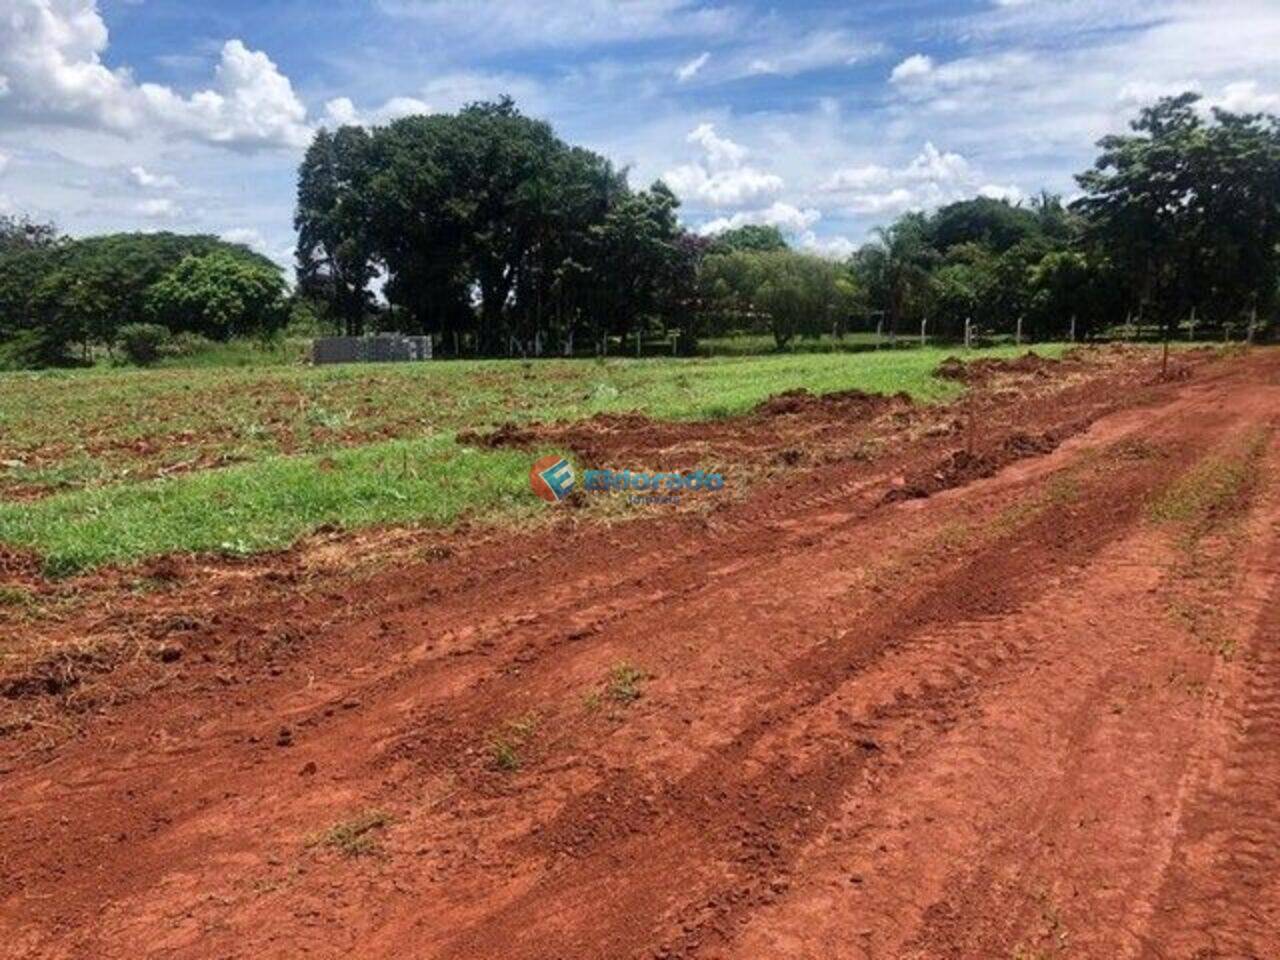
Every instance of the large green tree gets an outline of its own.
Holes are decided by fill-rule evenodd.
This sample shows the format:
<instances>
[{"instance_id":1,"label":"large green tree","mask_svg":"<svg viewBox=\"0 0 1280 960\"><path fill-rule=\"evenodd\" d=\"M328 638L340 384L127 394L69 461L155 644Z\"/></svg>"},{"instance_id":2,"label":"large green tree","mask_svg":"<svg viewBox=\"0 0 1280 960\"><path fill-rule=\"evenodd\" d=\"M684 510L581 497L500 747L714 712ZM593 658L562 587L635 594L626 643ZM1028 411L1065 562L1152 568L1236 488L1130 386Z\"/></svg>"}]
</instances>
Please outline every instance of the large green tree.
<instances>
[{"instance_id":1,"label":"large green tree","mask_svg":"<svg viewBox=\"0 0 1280 960\"><path fill-rule=\"evenodd\" d=\"M386 298L415 330L442 335L447 351L467 339L482 354L567 347L576 335L638 334L652 322L670 322L674 306L691 287L689 248L681 246L676 197L661 184L636 193L606 158L561 141L548 124L523 116L509 99L468 106L456 114L406 117L384 128L356 134L349 129L318 133L301 169L297 218L303 284L330 280L341 271L341 250L353 251L353 266L341 288L355 294L368 290L371 264L386 269Z\"/></svg>"},{"instance_id":2,"label":"large green tree","mask_svg":"<svg viewBox=\"0 0 1280 960\"><path fill-rule=\"evenodd\" d=\"M785 349L796 336L817 336L841 324L854 307L855 288L845 267L816 256L783 250L740 250L708 255L703 264L702 282L705 299L711 310L750 329L765 329L772 334L778 349Z\"/></svg>"},{"instance_id":3,"label":"large green tree","mask_svg":"<svg viewBox=\"0 0 1280 960\"><path fill-rule=\"evenodd\" d=\"M366 130L350 125L332 133L323 129L316 134L299 170L295 224L299 236L296 254L299 291L307 298L320 303L352 336L362 333L372 297L370 288L378 269L369 215L371 138Z\"/></svg>"},{"instance_id":4,"label":"large green tree","mask_svg":"<svg viewBox=\"0 0 1280 960\"><path fill-rule=\"evenodd\" d=\"M149 319L175 332L192 332L216 340L226 340L236 336L267 335L283 327L288 317L285 284L277 267L254 262L221 250L206 255L187 257L147 291L145 313Z\"/></svg>"},{"instance_id":5,"label":"large green tree","mask_svg":"<svg viewBox=\"0 0 1280 960\"><path fill-rule=\"evenodd\" d=\"M1215 108L1207 119L1199 109L1197 93L1165 98L1141 112L1130 134L1105 137L1098 143L1102 152L1092 168L1077 178L1086 195L1075 206L1087 219L1089 241L1118 271L1143 315L1168 329L1192 310L1226 322L1251 309L1269 307L1274 296L1280 226L1280 120L1259 114L1234 114Z\"/></svg>"}]
</instances>

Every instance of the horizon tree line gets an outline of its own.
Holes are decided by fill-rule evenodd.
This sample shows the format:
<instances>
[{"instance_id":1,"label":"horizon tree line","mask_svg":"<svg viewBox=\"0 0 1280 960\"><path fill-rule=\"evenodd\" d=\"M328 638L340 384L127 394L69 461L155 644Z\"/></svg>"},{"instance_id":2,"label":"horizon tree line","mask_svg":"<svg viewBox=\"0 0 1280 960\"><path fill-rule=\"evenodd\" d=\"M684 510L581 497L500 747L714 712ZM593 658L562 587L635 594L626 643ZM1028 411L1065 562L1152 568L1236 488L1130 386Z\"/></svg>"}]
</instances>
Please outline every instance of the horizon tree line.
<instances>
[{"instance_id":1,"label":"horizon tree line","mask_svg":"<svg viewBox=\"0 0 1280 960\"><path fill-rule=\"evenodd\" d=\"M639 190L604 156L561 140L548 123L524 116L510 98L473 104L452 115L412 116L381 127L346 126L317 132L298 170L296 287L290 292L278 266L243 247L213 238L136 233L69 240L51 225L0 216L0 366L58 365L116 341L122 328L144 320L160 332L212 338L273 334L298 317L349 335L383 328L435 336L443 355L496 356L609 352L611 339L638 348L645 337L672 337L678 351L690 352L700 338L770 333L781 350L800 338L870 329L958 340L972 321L991 334L1021 331L1029 339L1088 335L1129 322L1171 333L1188 320L1218 329L1272 322L1276 310L1280 236L1280 118L1202 109L1197 94L1186 93L1143 108L1128 133L1102 138L1096 163L1076 177L1082 196L1071 203L1044 192L1024 204L980 197L898 217L841 263L796 251L776 227L750 225L709 237L690 231L678 220L679 200L661 180Z\"/></svg>"}]
</instances>

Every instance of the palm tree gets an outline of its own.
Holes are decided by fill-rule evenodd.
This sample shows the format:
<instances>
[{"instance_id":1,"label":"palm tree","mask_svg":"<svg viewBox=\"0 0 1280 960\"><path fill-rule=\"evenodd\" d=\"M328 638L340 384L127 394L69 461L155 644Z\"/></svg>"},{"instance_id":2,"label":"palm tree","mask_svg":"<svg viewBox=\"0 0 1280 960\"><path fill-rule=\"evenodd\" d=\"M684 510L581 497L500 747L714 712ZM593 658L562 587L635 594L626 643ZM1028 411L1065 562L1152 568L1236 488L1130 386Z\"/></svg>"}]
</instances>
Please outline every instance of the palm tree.
<instances>
[{"instance_id":1,"label":"palm tree","mask_svg":"<svg viewBox=\"0 0 1280 960\"><path fill-rule=\"evenodd\" d=\"M873 300L881 303L888 322L890 336L895 336L912 296L927 284L930 268L938 257L927 238L925 217L917 212L904 216L891 226L877 228L874 232L875 239L854 253L853 267L856 275Z\"/></svg>"}]
</instances>

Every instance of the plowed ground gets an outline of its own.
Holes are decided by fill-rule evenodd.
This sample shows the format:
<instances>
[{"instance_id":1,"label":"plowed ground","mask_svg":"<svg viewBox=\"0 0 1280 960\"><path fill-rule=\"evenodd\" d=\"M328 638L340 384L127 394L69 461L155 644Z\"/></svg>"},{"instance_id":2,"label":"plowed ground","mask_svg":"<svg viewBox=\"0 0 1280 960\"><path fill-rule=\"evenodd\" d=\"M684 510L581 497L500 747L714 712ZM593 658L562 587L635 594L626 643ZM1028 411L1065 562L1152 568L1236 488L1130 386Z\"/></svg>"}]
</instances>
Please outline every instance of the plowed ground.
<instances>
[{"instance_id":1,"label":"plowed ground","mask_svg":"<svg viewBox=\"0 0 1280 960\"><path fill-rule=\"evenodd\" d=\"M971 401L927 415L889 405L839 431L840 408L800 401L761 420L737 424L758 465L777 453L786 463L722 506L610 524L573 519L523 535L456 534L370 574L317 579L298 556L223 571L176 564L164 594L122 599L106 578L97 608L59 621L61 632L135 637L134 658L93 653L94 670L27 665L7 678L10 705L30 712L0 743L0 956L30 958L1011 958L1280 958L1280 353L1188 361L1177 381L1155 383L1149 357L984 376ZM660 458L680 441L630 420L575 426L563 439L605 461L616 449Z\"/></svg>"}]
</instances>

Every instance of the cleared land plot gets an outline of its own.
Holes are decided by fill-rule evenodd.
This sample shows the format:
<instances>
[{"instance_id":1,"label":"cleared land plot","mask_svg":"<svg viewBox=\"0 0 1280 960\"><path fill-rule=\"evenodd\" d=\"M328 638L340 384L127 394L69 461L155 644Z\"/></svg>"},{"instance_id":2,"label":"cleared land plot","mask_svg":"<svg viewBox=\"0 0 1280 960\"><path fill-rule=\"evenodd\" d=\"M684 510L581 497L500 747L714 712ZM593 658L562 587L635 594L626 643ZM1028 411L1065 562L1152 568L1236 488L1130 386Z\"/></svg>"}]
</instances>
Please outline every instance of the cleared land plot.
<instances>
[{"instance_id":1,"label":"cleared land plot","mask_svg":"<svg viewBox=\"0 0 1280 960\"><path fill-rule=\"evenodd\" d=\"M179 960L232 957L629 958L1134 958L1280 956L1280 589L1280 353L1191 359L1160 383L1150 353L969 370L970 396L910 414L883 404L856 446L842 445L831 419L844 403L788 398L785 412L728 421L747 450L772 433L805 456L714 513L657 513L620 525L578 521L481 536L456 529L372 571L312 566L312 549L234 563L185 561L151 571L159 585L131 593L107 572L80 581L91 605L28 613L22 630L52 651L42 664L5 664L0 719L0 907L7 957L130 957L158 950ZM640 449L644 437L611 420L531 437L592 440L601 451ZM313 547L328 557L361 546L350 537ZM660 441L678 445L707 427L692 422ZM41 591L11 607L47 603Z\"/></svg>"},{"instance_id":2,"label":"cleared land plot","mask_svg":"<svg viewBox=\"0 0 1280 960\"><path fill-rule=\"evenodd\" d=\"M501 425L576 421L596 415L634 413L656 420L697 421L745 414L770 396L801 388L817 394L855 389L874 393L904 392L919 401L943 401L961 393L960 383L932 376L947 350L919 350L848 355L803 355L710 360L471 362L326 368L180 369L6 376L0 379L0 497L0 543L36 554L51 574L66 574L109 562L125 562L174 551L218 551L237 554L280 548L319 526L359 527L380 523L447 523L461 516L521 518L535 507L525 490L528 456L457 443L458 430L483 431ZM1016 351L1003 348L974 356L1011 357Z\"/></svg>"}]
</instances>

